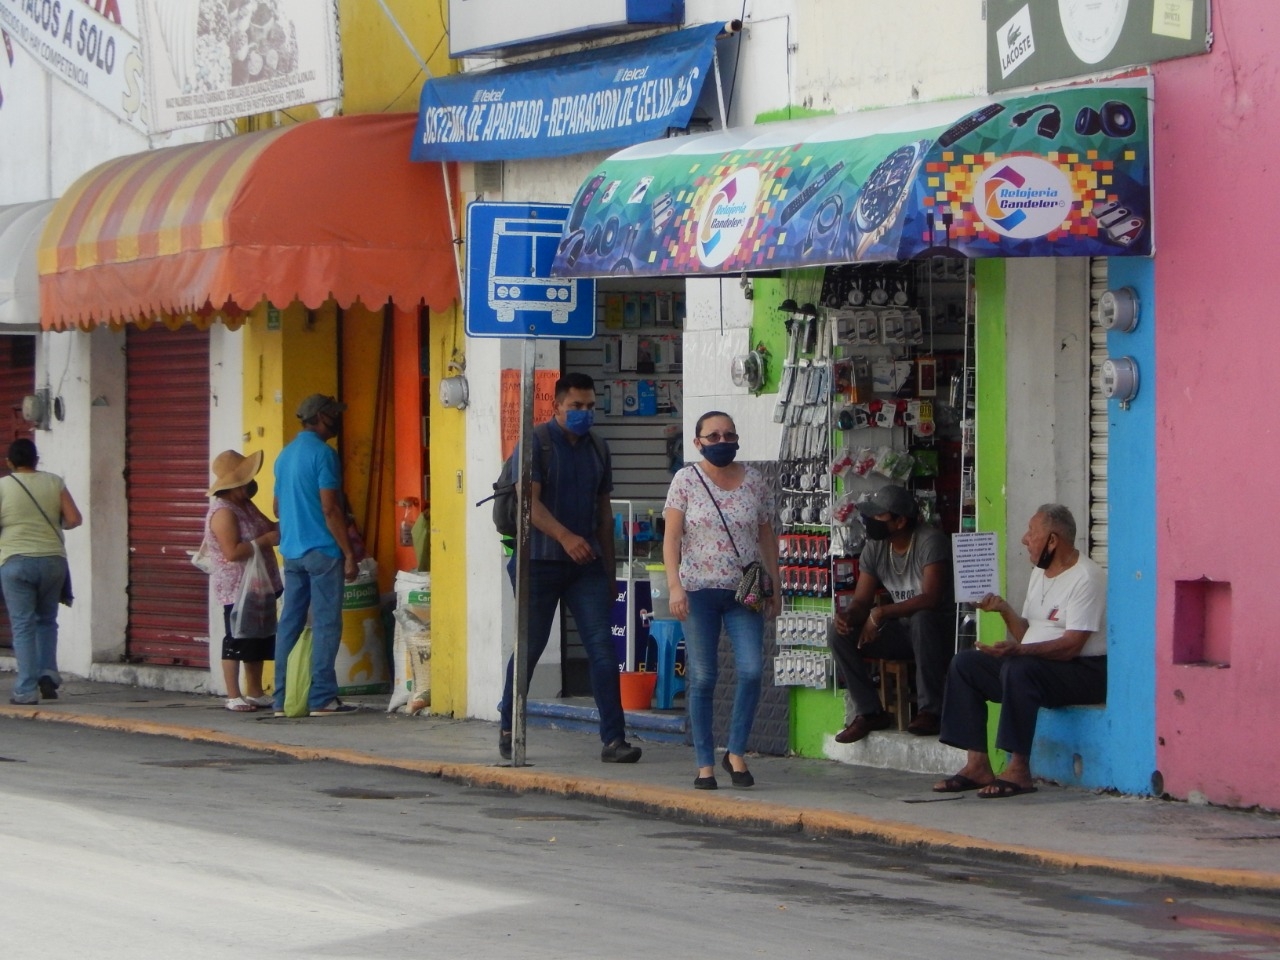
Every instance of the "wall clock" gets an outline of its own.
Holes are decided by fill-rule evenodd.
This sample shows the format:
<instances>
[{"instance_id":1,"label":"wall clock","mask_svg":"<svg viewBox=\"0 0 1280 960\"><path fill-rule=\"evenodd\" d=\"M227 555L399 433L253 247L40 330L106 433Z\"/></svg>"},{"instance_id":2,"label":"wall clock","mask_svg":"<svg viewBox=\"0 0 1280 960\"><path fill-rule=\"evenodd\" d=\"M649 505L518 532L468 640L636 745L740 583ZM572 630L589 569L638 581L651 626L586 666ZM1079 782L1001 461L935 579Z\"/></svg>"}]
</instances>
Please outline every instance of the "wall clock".
<instances>
[{"instance_id":1,"label":"wall clock","mask_svg":"<svg viewBox=\"0 0 1280 960\"><path fill-rule=\"evenodd\" d=\"M1058 0L1059 15L1064 34L1073 52L1080 61L1089 64L1099 63L1111 53L1119 39L1126 19L1129 0Z\"/></svg>"}]
</instances>

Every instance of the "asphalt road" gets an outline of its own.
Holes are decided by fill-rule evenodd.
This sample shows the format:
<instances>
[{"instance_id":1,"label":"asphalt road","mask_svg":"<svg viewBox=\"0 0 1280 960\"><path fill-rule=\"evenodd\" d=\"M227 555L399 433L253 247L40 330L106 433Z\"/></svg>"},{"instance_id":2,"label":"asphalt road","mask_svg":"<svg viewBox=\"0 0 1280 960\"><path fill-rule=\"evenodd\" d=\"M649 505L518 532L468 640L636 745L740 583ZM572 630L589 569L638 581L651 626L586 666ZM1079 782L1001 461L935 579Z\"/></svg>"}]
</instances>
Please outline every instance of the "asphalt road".
<instances>
[{"instance_id":1,"label":"asphalt road","mask_svg":"<svg viewBox=\"0 0 1280 960\"><path fill-rule=\"evenodd\" d=\"M556 798L473 789L399 772L288 760L217 746L0 718L0 949L8 960L32 958L397 958L740 958L744 957L893 958L1280 958L1280 899L1221 894L1120 878L954 858L871 844L750 833L674 822Z\"/></svg>"}]
</instances>

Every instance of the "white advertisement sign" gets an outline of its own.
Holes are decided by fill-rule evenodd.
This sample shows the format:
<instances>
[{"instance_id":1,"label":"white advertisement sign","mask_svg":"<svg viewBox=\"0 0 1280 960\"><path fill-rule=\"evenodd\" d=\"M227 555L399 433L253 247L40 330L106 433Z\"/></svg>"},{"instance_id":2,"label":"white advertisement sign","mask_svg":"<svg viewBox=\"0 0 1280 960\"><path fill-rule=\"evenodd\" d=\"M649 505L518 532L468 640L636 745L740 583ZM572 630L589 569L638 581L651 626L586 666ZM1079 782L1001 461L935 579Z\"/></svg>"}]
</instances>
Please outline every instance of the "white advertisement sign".
<instances>
[{"instance_id":1,"label":"white advertisement sign","mask_svg":"<svg viewBox=\"0 0 1280 960\"><path fill-rule=\"evenodd\" d=\"M342 94L336 0L142 0L143 46L148 63L146 92L153 130L166 131L337 98Z\"/></svg>"},{"instance_id":2,"label":"white advertisement sign","mask_svg":"<svg viewBox=\"0 0 1280 960\"><path fill-rule=\"evenodd\" d=\"M143 106L143 58L138 37L122 24L120 4L111 0L0 0L0 25L12 41L28 52L48 71L100 104L114 115L144 133L148 131ZM136 22L129 27L137 30Z\"/></svg>"},{"instance_id":3,"label":"white advertisement sign","mask_svg":"<svg viewBox=\"0 0 1280 960\"><path fill-rule=\"evenodd\" d=\"M682 23L682 18L673 14L669 0L512 0L449 0L449 35L451 56L456 57L469 53L580 33L585 31L620 27L630 24Z\"/></svg>"}]
</instances>

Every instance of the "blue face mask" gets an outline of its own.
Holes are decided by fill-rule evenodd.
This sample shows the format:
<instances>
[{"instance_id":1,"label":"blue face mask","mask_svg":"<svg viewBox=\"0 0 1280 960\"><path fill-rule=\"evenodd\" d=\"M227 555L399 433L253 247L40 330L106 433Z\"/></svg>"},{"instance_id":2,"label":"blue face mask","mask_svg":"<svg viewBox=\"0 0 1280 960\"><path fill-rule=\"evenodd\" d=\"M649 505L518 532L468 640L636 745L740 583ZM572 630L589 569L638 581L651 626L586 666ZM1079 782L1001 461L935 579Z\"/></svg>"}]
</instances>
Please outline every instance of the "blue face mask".
<instances>
[{"instance_id":1,"label":"blue face mask","mask_svg":"<svg viewBox=\"0 0 1280 960\"><path fill-rule=\"evenodd\" d=\"M592 427L594 422L594 410L571 409L566 412L565 427L569 432L581 437L586 435Z\"/></svg>"},{"instance_id":2,"label":"blue face mask","mask_svg":"<svg viewBox=\"0 0 1280 960\"><path fill-rule=\"evenodd\" d=\"M702 446L700 451L704 458L713 465L719 467L726 467L734 461L739 447L738 443L721 442Z\"/></svg>"}]
</instances>

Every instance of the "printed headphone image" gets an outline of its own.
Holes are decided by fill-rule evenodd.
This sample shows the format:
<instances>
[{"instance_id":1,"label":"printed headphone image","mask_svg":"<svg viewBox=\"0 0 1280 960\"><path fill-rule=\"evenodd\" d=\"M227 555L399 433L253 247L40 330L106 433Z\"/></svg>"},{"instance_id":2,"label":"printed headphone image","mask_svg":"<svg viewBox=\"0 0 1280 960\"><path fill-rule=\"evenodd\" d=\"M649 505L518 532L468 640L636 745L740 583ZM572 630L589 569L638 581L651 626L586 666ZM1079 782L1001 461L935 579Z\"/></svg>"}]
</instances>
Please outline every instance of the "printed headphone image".
<instances>
[{"instance_id":1,"label":"printed headphone image","mask_svg":"<svg viewBox=\"0 0 1280 960\"><path fill-rule=\"evenodd\" d=\"M1075 118L1075 132L1082 136L1093 136L1100 133L1113 138L1126 138L1134 135L1136 128L1136 120L1132 108L1126 103L1114 100L1105 102L1100 111L1090 106L1081 107Z\"/></svg>"}]
</instances>

